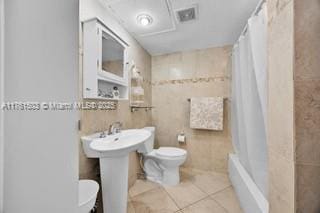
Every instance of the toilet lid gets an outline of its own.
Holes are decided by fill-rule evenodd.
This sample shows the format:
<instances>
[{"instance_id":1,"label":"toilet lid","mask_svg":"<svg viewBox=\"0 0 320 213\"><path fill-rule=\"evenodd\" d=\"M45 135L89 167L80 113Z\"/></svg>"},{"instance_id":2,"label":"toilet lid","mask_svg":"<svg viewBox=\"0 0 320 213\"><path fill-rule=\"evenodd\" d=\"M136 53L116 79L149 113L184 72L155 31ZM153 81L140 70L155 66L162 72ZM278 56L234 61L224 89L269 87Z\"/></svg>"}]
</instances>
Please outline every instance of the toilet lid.
<instances>
[{"instance_id":1,"label":"toilet lid","mask_svg":"<svg viewBox=\"0 0 320 213\"><path fill-rule=\"evenodd\" d=\"M81 206L87 203L96 196L99 190L99 186L98 183L92 180L80 180L79 183L79 192L78 190L79 195L78 198L79 206Z\"/></svg>"},{"instance_id":2,"label":"toilet lid","mask_svg":"<svg viewBox=\"0 0 320 213\"><path fill-rule=\"evenodd\" d=\"M156 154L161 156L168 157L179 157L185 155L186 155L186 151L182 149L178 148L170 147L160 147L157 151L156 149Z\"/></svg>"}]
</instances>

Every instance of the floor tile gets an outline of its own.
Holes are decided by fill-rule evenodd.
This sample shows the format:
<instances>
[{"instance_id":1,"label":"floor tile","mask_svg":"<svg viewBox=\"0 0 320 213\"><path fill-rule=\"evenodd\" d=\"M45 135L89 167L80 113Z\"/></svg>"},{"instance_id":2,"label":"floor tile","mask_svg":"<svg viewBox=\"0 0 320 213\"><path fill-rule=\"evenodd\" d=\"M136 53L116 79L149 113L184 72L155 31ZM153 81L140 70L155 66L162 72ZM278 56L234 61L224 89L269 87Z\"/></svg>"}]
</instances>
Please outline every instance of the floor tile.
<instances>
[{"instance_id":1,"label":"floor tile","mask_svg":"<svg viewBox=\"0 0 320 213\"><path fill-rule=\"evenodd\" d=\"M165 191L163 188L156 188L154 189L153 189L138 195L131 198L131 201L134 207L136 213L172 213L178 211L179 209L175 204L173 200L170 197Z\"/></svg>"},{"instance_id":2,"label":"floor tile","mask_svg":"<svg viewBox=\"0 0 320 213\"><path fill-rule=\"evenodd\" d=\"M199 174L194 176L194 180L193 183L203 191L207 193L209 195L220 191L230 186L231 186L231 184L229 180L228 175L220 173L211 172L209 173Z\"/></svg>"},{"instance_id":3,"label":"floor tile","mask_svg":"<svg viewBox=\"0 0 320 213\"><path fill-rule=\"evenodd\" d=\"M140 180L138 179L135 183L130 189L129 191L129 195L132 197L145 192L155 188L160 187L160 185L156 183L150 181L144 180Z\"/></svg>"},{"instance_id":4,"label":"floor tile","mask_svg":"<svg viewBox=\"0 0 320 213\"><path fill-rule=\"evenodd\" d=\"M175 186L166 186L164 187L165 189L175 202L180 208L183 208L200 200L206 197L207 195L203 192L190 181L184 181L179 184Z\"/></svg>"},{"instance_id":5,"label":"floor tile","mask_svg":"<svg viewBox=\"0 0 320 213\"><path fill-rule=\"evenodd\" d=\"M182 210L182 213L229 213L215 201L209 197L196 203Z\"/></svg>"},{"instance_id":6,"label":"floor tile","mask_svg":"<svg viewBox=\"0 0 320 213\"><path fill-rule=\"evenodd\" d=\"M228 211L228 213L243 213L243 212L241 208L237 197L232 187L230 187L211 196L211 197Z\"/></svg>"}]
</instances>

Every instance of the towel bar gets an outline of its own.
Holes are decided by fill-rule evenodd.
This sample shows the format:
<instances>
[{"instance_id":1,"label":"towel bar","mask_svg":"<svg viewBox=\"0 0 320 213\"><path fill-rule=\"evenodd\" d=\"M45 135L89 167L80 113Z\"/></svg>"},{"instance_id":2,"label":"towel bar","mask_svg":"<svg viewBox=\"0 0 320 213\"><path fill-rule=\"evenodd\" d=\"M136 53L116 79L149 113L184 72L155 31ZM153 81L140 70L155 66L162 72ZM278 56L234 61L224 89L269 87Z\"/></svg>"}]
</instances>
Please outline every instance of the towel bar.
<instances>
[{"instance_id":1,"label":"towel bar","mask_svg":"<svg viewBox=\"0 0 320 213\"><path fill-rule=\"evenodd\" d=\"M188 98L187 101L190 102L191 100L191 98ZM222 98L225 99L229 99L226 97Z\"/></svg>"}]
</instances>

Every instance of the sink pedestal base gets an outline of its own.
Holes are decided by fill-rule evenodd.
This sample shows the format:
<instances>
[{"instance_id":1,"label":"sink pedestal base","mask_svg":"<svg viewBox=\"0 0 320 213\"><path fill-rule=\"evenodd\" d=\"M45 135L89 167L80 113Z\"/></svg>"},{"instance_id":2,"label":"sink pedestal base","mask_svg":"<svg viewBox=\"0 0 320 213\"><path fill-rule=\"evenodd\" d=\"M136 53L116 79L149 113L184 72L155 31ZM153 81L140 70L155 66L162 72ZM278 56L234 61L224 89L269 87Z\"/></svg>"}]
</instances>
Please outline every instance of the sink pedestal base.
<instances>
[{"instance_id":1,"label":"sink pedestal base","mask_svg":"<svg viewBox=\"0 0 320 213\"><path fill-rule=\"evenodd\" d=\"M103 204L104 213L126 213L127 211L128 182L128 156L129 155L111 158L99 158L100 163L101 179L102 190Z\"/></svg>"}]
</instances>

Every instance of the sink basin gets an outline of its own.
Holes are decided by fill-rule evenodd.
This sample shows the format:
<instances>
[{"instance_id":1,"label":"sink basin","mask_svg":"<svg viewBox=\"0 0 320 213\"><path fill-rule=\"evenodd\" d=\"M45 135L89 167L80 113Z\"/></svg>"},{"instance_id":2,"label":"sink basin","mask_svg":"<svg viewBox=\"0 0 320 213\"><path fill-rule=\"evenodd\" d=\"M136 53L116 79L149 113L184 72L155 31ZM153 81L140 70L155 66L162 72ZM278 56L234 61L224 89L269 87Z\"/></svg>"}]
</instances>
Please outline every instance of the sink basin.
<instances>
[{"instance_id":1,"label":"sink basin","mask_svg":"<svg viewBox=\"0 0 320 213\"><path fill-rule=\"evenodd\" d=\"M151 133L149 131L142 129L130 129L128 130L124 130L119 133L113 135L109 135L104 138L99 138L100 134L98 133L87 136L81 138L84 151L88 158L99 158L100 164L101 181L104 212L109 213L127 213L128 173L128 157L129 153L136 150L147 140L151 137Z\"/></svg>"},{"instance_id":2,"label":"sink basin","mask_svg":"<svg viewBox=\"0 0 320 213\"><path fill-rule=\"evenodd\" d=\"M83 145L85 153L89 158L104 158L128 155L129 152L137 150L140 145L148 139L152 135L149 131L142 129L130 129L128 130L124 130L119 133L113 135L109 135L104 138L99 138L99 134L95 134L88 136L82 137Z\"/></svg>"}]
</instances>

